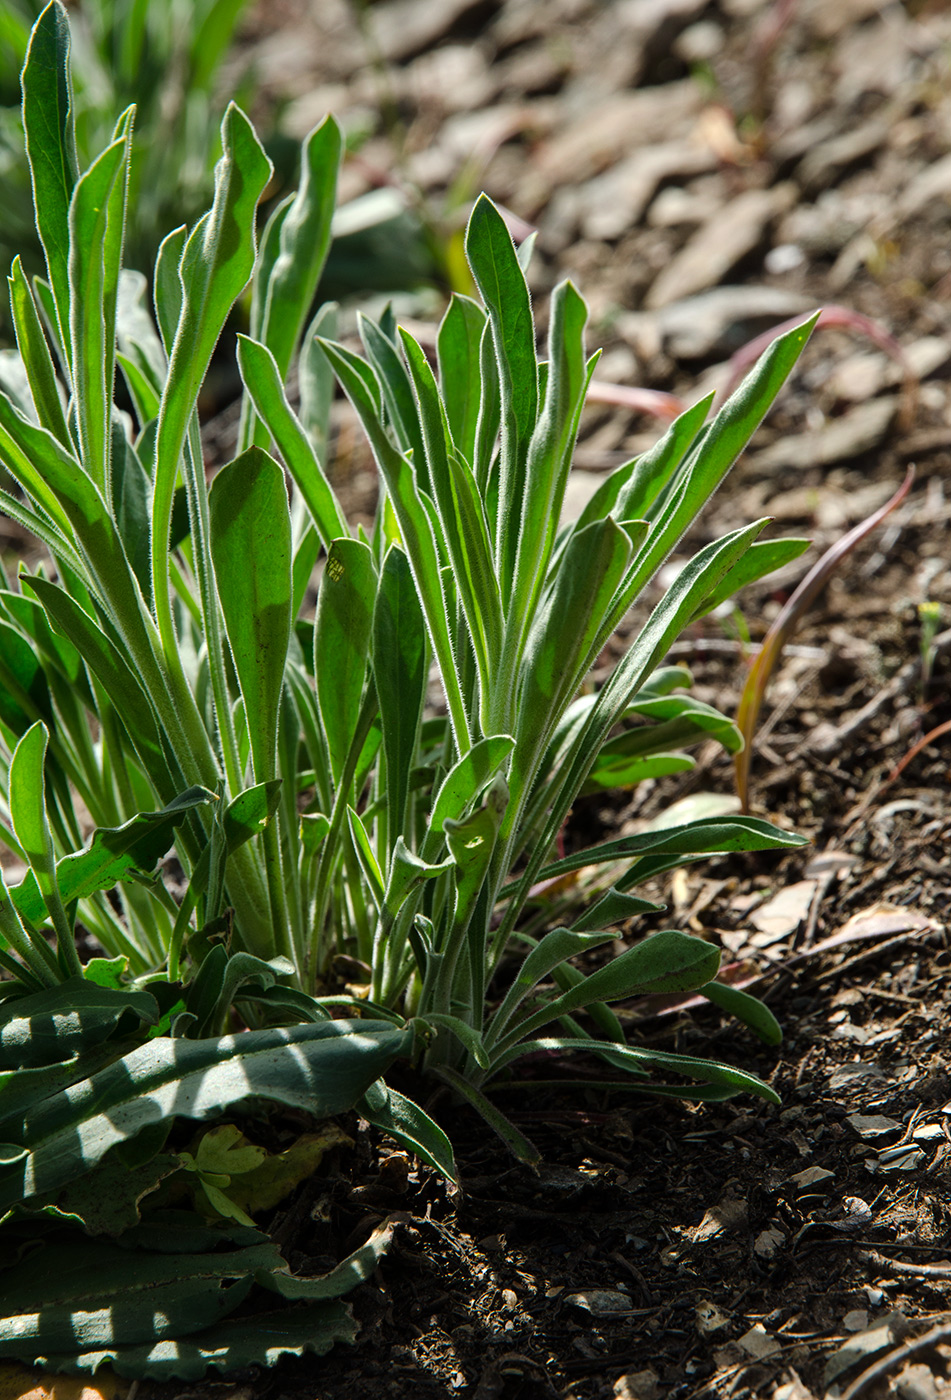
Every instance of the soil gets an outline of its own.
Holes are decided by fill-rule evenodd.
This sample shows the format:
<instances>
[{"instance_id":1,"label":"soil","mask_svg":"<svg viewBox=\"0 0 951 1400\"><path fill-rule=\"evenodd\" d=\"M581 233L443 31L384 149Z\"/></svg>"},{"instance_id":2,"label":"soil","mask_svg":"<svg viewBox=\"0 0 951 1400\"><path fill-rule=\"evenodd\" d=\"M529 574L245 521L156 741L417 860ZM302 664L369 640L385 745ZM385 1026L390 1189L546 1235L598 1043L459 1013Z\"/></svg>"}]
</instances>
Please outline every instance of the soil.
<instances>
[{"instance_id":1,"label":"soil","mask_svg":"<svg viewBox=\"0 0 951 1400\"><path fill-rule=\"evenodd\" d=\"M790 385L682 552L762 515L814 542L808 555L741 599L742 618L707 619L678 644L700 697L734 714L753 647L819 554L888 498L915 464L910 496L844 561L784 652L761 718L750 779L753 812L808 835L811 845L784 856L722 857L664 878L667 919L719 944L732 971L771 1005L786 1033L775 1051L709 1008L621 1007L632 1036L647 1044L714 1056L759 1072L783 1097L779 1109L748 1097L704 1107L569 1086L497 1100L544 1155L537 1172L516 1164L476 1116L439 1097L427 1105L453 1138L462 1177L458 1193L360 1124L355 1145L290 1205L291 1263L328 1264L394 1211L402 1221L375 1278L351 1295L361 1329L355 1346L202 1385L188 1395L353 1400L390 1396L480 1400L693 1400L896 1395L923 1400L951 1393L951 985L948 737L951 621L948 476L951 451L951 18L944 4L808 0L383 0L371 6L282 0L253 15L247 41L268 101L282 107L287 131L304 131L325 108L374 133L343 171L347 198L379 185L409 190L445 236L465 213L445 193L469 158L474 181L540 232L531 275L539 309L558 276L571 274L592 305L591 344L605 345L599 380L693 396L725 380L728 357L761 329L816 306L842 306L875 322L817 330ZM566 839L630 831L674 801L733 786L729 762L703 750L696 770L616 798L580 802ZM585 415L573 488L579 492L658 435L654 418L598 403ZM352 501L373 492L355 448ZM924 637L920 604L939 604L936 640ZM183 1396L183 1387L144 1386L140 1396Z\"/></svg>"}]
</instances>

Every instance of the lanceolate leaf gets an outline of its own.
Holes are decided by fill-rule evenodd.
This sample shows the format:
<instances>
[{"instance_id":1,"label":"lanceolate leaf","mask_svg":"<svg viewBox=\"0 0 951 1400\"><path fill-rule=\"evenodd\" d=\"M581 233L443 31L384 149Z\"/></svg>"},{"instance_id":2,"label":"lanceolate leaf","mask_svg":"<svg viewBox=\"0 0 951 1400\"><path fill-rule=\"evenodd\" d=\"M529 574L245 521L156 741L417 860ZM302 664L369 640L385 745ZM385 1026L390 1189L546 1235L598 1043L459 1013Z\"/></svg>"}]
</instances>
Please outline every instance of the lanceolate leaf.
<instances>
[{"instance_id":1,"label":"lanceolate leaf","mask_svg":"<svg viewBox=\"0 0 951 1400\"><path fill-rule=\"evenodd\" d=\"M755 1032L759 1038L769 1045L779 1045L782 1041L782 1030L771 1010L760 1000L741 990L723 982L713 981L699 988L700 993L718 1007L742 1022Z\"/></svg>"},{"instance_id":2,"label":"lanceolate leaf","mask_svg":"<svg viewBox=\"0 0 951 1400\"><path fill-rule=\"evenodd\" d=\"M724 851L757 850L797 847L805 844L805 839L760 819L745 816L722 818L702 818L682 826L658 830L602 843L544 867L540 878L550 879L591 864L650 854L711 854Z\"/></svg>"},{"instance_id":3,"label":"lanceolate leaf","mask_svg":"<svg viewBox=\"0 0 951 1400\"><path fill-rule=\"evenodd\" d=\"M63 344L69 345L68 226L69 205L78 172L75 146L74 119L69 61L70 39L69 23L63 5L54 0L45 7L32 33L22 78L23 92L23 119L32 178L37 225L45 253Z\"/></svg>"},{"instance_id":4,"label":"lanceolate leaf","mask_svg":"<svg viewBox=\"0 0 951 1400\"><path fill-rule=\"evenodd\" d=\"M582 529L593 520L610 513L617 520L642 518L668 482L699 434L713 398L710 394L688 409L673 422L656 444L640 457L621 465L603 481L580 514L574 529Z\"/></svg>"},{"instance_id":5,"label":"lanceolate leaf","mask_svg":"<svg viewBox=\"0 0 951 1400\"><path fill-rule=\"evenodd\" d=\"M326 478L323 468L303 427L286 400L276 362L267 347L245 336L238 336L238 359L242 376L259 415L278 448L306 505L326 550L336 538L349 538L350 530L335 493Z\"/></svg>"},{"instance_id":6,"label":"lanceolate leaf","mask_svg":"<svg viewBox=\"0 0 951 1400\"><path fill-rule=\"evenodd\" d=\"M685 1075L715 1087L720 1092L706 1092L695 1088L658 1084L639 1078L626 1085L622 1082L617 1087L676 1098L717 1101L742 1092L750 1092L776 1105L781 1101L772 1088L754 1075L713 1060L637 1047L612 1044L602 1052L602 1058L623 1068L640 1073L653 1068ZM598 1046L589 1039L565 1037L546 1037L516 1045L496 1062L496 1071L527 1054L557 1051L590 1053ZM601 1089L615 1087L602 1082Z\"/></svg>"},{"instance_id":7,"label":"lanceolate leaf","mask_svg":"<svg viewBox=\"0 0 951 1400\"><path fill-rule=\"evenodd\" d=\"M486 1038L489 1045L494 1044L510 1022L513 1014L537 984L545 979L551 971L579 953L596 948L615 937L610 931L582 932L561 928L548 932L527 955L492 1020Z\"/></svg>"},{"instance_id":8,"label":"lanceolate leaf","mask_svg":"<svg viewBox=\"0 0 951 1400\"><path fill-rule=\"evenodd\" d=\"M9 801L12 824L18 840L25 853L41 895L41 911L49 916L56 932L58 957L64 973L81 971L79 961L57 880L55 857L46 809L45 763L49 734L41 721L37 721L20 740L14 752L9 769Z\"/></svg>"},{"instance_id":9,"label":"lanceolate leaf","mask_svg":"<svg viewBox=\"0 0 951 1400\"><path fill-rule=\"evenodd\" d=\"M431 832L439 833L447 820L458 821L463 815L466 808L478 795L499 769L512 750L515 741L510 735L497 735L480 740L447 774L434 798L429 823Z\"/></svg>"},{"instance_id":10,"label":"lanceolate leaf","mask_svg":"<svg viewBox=\"0 0 951 1400\"><path fill-rule=\"evenodd\" d=\"M303 142L300 184L281 221L278 254L268 277L261 338L272 353L282 377L286 375L306 317L309 311L329 249L338 169L342 151L341 132L333 117L327 116Z\"/></svg>"},{"instance_id":11,"label":"lanceolate leaf","mask_svg":"<svg viewBox=\"0 0 951 1400\"><path fill-rule=\"evenodd\" d=\"M61 444L68 447L70 440L52 357L27 277L24 273L18 256L14 260L8 280L11 306L18 347L29 381L34 406L40 424L54 435Z\"/></svg>"},{"instance_id":12,"label":"lanceolate leaf","mask_svg":"<svg viewBox=\"0 0 951 1400\"><path fill-rule=\"evenodd\" d=\"M506 715L512 714L516 744L513 773L525 785L534 777L534 768L549 741L555 725L589 667L594 644L601 631L605 612L630 557L630 541L626 533L611 519L591 525L571 542L551 593L529 636L521 669L520 693L493 697L493 715L504 706ZM505 675L499 675L499 690L504 690Z\"/></svg>"},{"instance_id":13,"label":"lanceolate leaf","mask_svg":"<svg viewBox=\"0 0 951 1400\"><path fill-rule=\"evenodd\" d=\"M421 491L432 494L432 485L429 479L427 458L410 380L395 345L378 325L368 318L361 315L359 321L361 334L369 361L376 371L382 390L388 421L391 425L400 450L411 453L418 485Z\"/></svg>"},{"instance_id":14,"label":"lanceolate leaf","mask_svg":"<svg viewBox=\"0 0 951 1400\"><path fill-rule=\"evenodd\" d=\"M49 515L68 540L77 542L92 585L139 663L146 665L151 656L148 628L142 596L126 556L116 525L100 492L75 459L48 431L26 421L0 394L0 458L24 488Z\"/></svg>"},{"instance_id":15,"label":"lanceolate leaf","mask_svg":"<svg viewBox=\"0 0 951 1400\"><path fill-rule=\"evenodd\" d=\"M544 404L529 445L520 515L508 521L508 531L517 531L517 551L507 641L517 651L531 622L544 581L561 510L576 433L593 364L586 367L583 339L587 310L584 302L570 282L563 282L553 292L550 311L549 362Z\"/></svg>"},{"instance_id":16,"label":"lanceolate leaf","mask_svg":"<svg viewBox=\"0 0 951 1400\"><path fill-rule=\"evenodd\" d=\"M423 350L409 334L401 329L400 334L417 397L428 468L429 488L439 516L440 531L453 571L453 578L464 610L484 692L488 692L497 666L502 637L502 607L487 521L471 469L452 446L445 410L440 401L435 379Z\"/></svg>"},{"instance_id":17,"label":"lanceolate leaf","mask_svg":"<svg viewBox=\"0 0 951 1400\"><path fill-rule=\"evenodd\" d=\"M388 552L383 566L373 619L373 669L383 728L383 743L386 762L389 827L393 842L403 829L412 766L415 760L417 733L421 715L427 677L427 647L423 616L406 556L400 548L393 547Z\"/></svg>"},{"instance_id":18,"label":"lanceolate leaf","mask_svg":"<svg viewBox=\"0 0 951 1400\"><path fill-rule=\"evenodd\" d=\"M610 1002L636 995L694 990L715 976L720 960L720 950L698 938L673 930L665 930L648 936L639 943L546 1004L506 1033L499 1042L502 1049L524 1039L536 1029L564 1015L597 1002ZM573 935L581 940L585 935Z\"/></svg>"},{"instance_id":19,"label":"lanceolate leaf","mask_svg":"<svg viewBox=\"0 0 951 1400\"><path fill-rule=\"evenodd\" d=\"M398 522L403 545L410 564L445 688L457 748L462 755L471 747L468 722L457 673L440 579L440 564L433 526L421 499L410 463L393 446L383 428L363 362L345 348L321 341L322 345L345 391L360 415L388 490Z\"/></svg>"},{"instance_id":20,"label":"lanceolate leaf","mask_svg":"<svg viewBox=\"0 0 951 1400\"><path fill-rule=\"evenodd\" d=\"M417 1104L386 1084L381 1079L371 1085L358 1106L360 1113L369 1121L414 1153L455 1185L458 1180L456 1166L450 1141L436 1123Z\"/></svg>"},{"instance_id":21,"label":"lanceolate leaf","mask_svg":"<svg viewBox=\"0 0 951 1400\"><path fill-rule=\"evenodd\" d=\"M751 545L745 556L727 573L690 621L695 621L709 613L731 598L745 586L783 567L797 558L811 547L812 541L807 539L788 538L771 541L758 541Z\"/></svg>"},{"instance_id":22,"label":"lanceolate leaf","mask_svg":"<svg viewBox=\"0 0 951 1400\"><path fill-rule=\"evenodd\" d=\"M538 408L538 374L529 291L509 231L496 207L483 194L474 206L466 235L466 252L474 278L487 309L491 326L501 389L502 439L499 509L496 551L499 560L503 606L507 608L514 574L518 534L516 523L520 517L528 444L535 427Z\"/></svg>"},{"instance_id":23,"label":"lanceolate leaf","mask_svg":"<svg viewBox=\"0 0 951 1400\"><path fill-rule=\"evenodd\" d=\"M100 682L108 695L160 797L172 801L176 783L160 740L151 706L139 679L108 636L64 589L40 577L27 577L24 581L40 600L51 622L81 654L90 670Z\"/></svg>"},{"instance_id":24,"label":"lanceolate leaf","mask_svg":"<svg viewBox=\"0 0 951 1400\"><path fill-rule=\"evenodd\" d=\"M455 293L439 327L437 342L440 385L454 444L470 466L474 467L476 431L481 404L480 385L480 343L486 320L484 311L470 298Z\"/></svg>"},{"instance_id":25,"label":"lanceolate leaf","mask_svg":"<svg viewBox=\"0 0 951 1400\"><path fill-rule=\"evenodd\" d=\"M251 275L255 254L255 208L271 173L271 166L246 116L231 103L222 124L223 156L217 167L215 197L211 210L197 223L184 248L179 269L184 294L162 400L156 448L152 554L153 591L160 634L170 665L177 654L168 587L168 549L173 497L182 449L193 409L213 351L229 311Z\"/></svg>"},{"instance_id":26,"label":"lanceolate leaf","mask_svg":"<svg viewBox=\"0 0 951 1400\"><path fill-rule=\"evenodd\" d=\"M290 523L284 475L277 463L259 448L252 448L217 474L210 492L211 549L227 634L245 703L255 779L260 783L275 778L277 725L291 623L291 546Z\"/></svg>"},{"instance_id":27,"label":"lanceolate leaf","mask_svg":"<svg viewBox=\"0 0 951 1400\"><path fill-rule=\"evenodd\" d=\"M319 590L314 639L314 664L317 698L334 780L338 783L355 734L361 699L366 681L377 580L370 548L359 540L336 540L329 551Z\"/></svg>"},{"instance_id":28,"label":"lanceolate leaf","mask_svg":"<svg viewBox=\"0 0 951 1400\"><path fill-rule=\"evenodd\" d=\"M80 452L85 469L103 490L108 479L107 459L110 439L114 369L116 301L125 215L125 194L131 138L131 111L120 124L119 135L77 182L70 207L70 329L73 382Z\"/></svg>"},{"instance_id":29,"label":"lanceolate leaf","mask_svg":"<svg viewBox=\"0 0 951 1400\"><path fill-rule=\"evenodd\" d=\"M4 622L0 622L0 719L15 736L20 737L40 717L52 728L54 721L47 677L33 646L15 628Z\"/></svg>"}]
</instances>

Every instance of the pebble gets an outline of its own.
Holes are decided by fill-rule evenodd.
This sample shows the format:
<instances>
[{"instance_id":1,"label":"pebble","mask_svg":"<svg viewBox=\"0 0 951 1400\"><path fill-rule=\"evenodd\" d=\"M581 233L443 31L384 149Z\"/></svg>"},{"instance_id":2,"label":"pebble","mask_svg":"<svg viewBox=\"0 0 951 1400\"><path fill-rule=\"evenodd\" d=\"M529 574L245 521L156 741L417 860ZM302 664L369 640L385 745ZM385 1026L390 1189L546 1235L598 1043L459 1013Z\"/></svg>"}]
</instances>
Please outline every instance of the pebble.
<instances>
[{"instance_id":1,"label":"pebble","mask_svg":"<svg viewBox=\"0 0 951 1400\"><path fill-rule=\"evenodd\" d=\"M754 284L742 286L721 286L650 312L630 313L619 317L616 324L617 331L632 347L641 360L648 361L662 352L680 360L703 359L728 356L765 330L813 307L812 300L798 293Z\"/></svg>"},{"instance_id":2,"label":"pebble","mask_svg":"<svg viewBox=\"0 0 951 1400\"><path fill-rule=\"evenodd\" d=\"M549 179L552 185L563 186L582 182L630 154L634 131L641 145L672 139L675 134L688 133L702 105L702 92L691 79L636 91L616 93L592 106L585 113L583 121L572 120L555 133L538 153L537 166L540 173Z\"/></svg>"},{"instance_id":3,"label":"pebble","mask_svg":"<svg viewBox=\"0 0 951 1400\"><path fill-rule=\"evenodd\" d=\"M759 245L769 225L794 204L797 196L796 187L789 181L767 189L750 189L730 200L706 222L662 271L650 288L645 301L648 309L661 307L697 293L721 281L742 259Z\"/></svg>"},{"instance_id":4,"label":"pebble","mask_svg":"<svg viewBox=\"0 0 951 1400\"><path fill-rule=\"evenodd\" d=\"M586 1289L565 1295L564 1302L598 1317L609 1316L630 1312L632 1308L631 1298L627 1294L611 1290L599 1289Z\"/></svg>"},{"instance_id":5,"label":"pebble","mask_svg":"<svg viewBox=\"0 0 951 1400\"><path fill-rule=\"evenodd\" d=\"M686 177L714 169L716 162L712 150L686 141L664 142L639 150L584 186L579 193L581 205L585 212L581 221L582 234L589 239L615 240L637 223L663 180Z\"/></svg>"},{"instance_id":6,"label":"pebble","mask_svg":"<svg viewBox=\"0 0 951 1400\"><path fill-rule=\"evenodd\" d=\"M784 469L803 469L825 466L855 457L878 446L889 429L898 409L900 399L894 395L862 403L838 418L826 421L818 431L779 439L757 455L757 469L767 473Z\"/></svg>"}]
</instances>

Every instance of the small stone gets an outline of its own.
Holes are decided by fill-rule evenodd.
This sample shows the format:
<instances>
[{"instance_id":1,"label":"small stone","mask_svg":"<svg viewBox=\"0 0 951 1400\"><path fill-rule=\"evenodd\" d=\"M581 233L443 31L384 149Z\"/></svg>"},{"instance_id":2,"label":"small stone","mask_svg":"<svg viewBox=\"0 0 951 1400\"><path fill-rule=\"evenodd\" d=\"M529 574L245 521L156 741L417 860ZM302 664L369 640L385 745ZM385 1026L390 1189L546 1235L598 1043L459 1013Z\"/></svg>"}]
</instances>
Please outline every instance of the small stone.
<instances>
[{"instance_id":1,"label":"small stone","mask_svg":"<svg viewBox=\"0 0 951 1400\"><path fill-rule=\"evenodd\" d=\"M786 1241L785 1233L777 1228L772 1227L762 1230L754 1241L753 1250L757 1256L767 1261L772 1260Z\"/></svg>"},{"instance_id":2,"label":"small stone","mask_svg":"<svg viewBox=\"0 0 951 1400\"><path fill-rule=\"evenodd\" d=\"M925 1124L915 1128L912 1135L915 1142L920 1143L928 1143L945 1140L945 1129L939 1124L934 1124Z\"/></svg>"},{"instance_id":3,"label":"small stone","mask_svg":"<svg viewBox=\"0 0 951 1400\"><path fill-rule=\"evenodd\" d=\"M777 276L794 270L801 266L807 260L801 247L794 243L782 243L775 246L767 252L764 261L765 270L772 275Z\"/></svg>"},{"instance_id":4,"label":"small stone","mask_svg":"<svg viewBox=\"0 0 951 1400\"><path fill-rule=\"evenodd\" d=\"M878 150L888 140L893 120L891 116L886 120L866 121L854 130L834 137L811 148L801 162L797 174L807 191L817 191L835 183L836 179L849 167Z\"/></svg>"},{"instance_id":5,"label":"small stone","mask_svg":"<svg viewBox=\"0 0 951 1400\"><path fill-rule=\"evenodd\" d=\"M662 180L689 176L716 168L715 156L709 149L684 141L657 143L639 150L584 186L582 192L585 212L582 218L582 231L585 237L594 240L615 240L637 223Z\"/></svg>"},{"instance_id":6,"label":"small stone","mask_svg":"<svg viewBox=\"0 0 951 1400\"><path fill-rule=\"evenodd\" d=\"M799 1193L830 1189L835 1178L833 1172L821 1167L813 1166L789 1177L788 1181L795 1186Z\"/></svg>"},{"instance_id":7,"label":"small stone","mask_svg":"<svg viewBox=\"0 0 951 1400\"><path fill-rule=\"evenodd\" d=\"M860 455L877 447L888 432L899 406L898 396L890 395L860 404L838 418L826 421L818 430L779 439L756 456L757 469L765 475L775 471L825 466Z\"/></svg>"},{"instance_id":8,"label":"small stone","mask_svg":"<svg viewBox=\"0 0 951 1400\"><path fill-rule=\"evenodd\" d=\"M861 1332L867 1328L869 1319L868 1311L865 1309L855 1309L846 1313L842 1320L842 1326L847 1332L854 1333Z\"/></svg>"},{"instance_id":9,"label":"small stone","mask_svg":"<svg viewBox=\"0 0 951 1400\"><path fill-rule=\"evenodd\" d=\"M476 8L475 0L442 0L436 7L427 0L392 0L389 4L380 7L372 13L376 44L382 56L392 63L397 63L434 46L467 12Z\"/></svg>"},{"instance_id":10,"label":"small stone","mask_svg":"<svg viewBox=\"0 0 951 1400\"><path fill-rule=\"evenodd\" d=\"M703 95L692 78L638 90L615 93L586 111L584 122L572 120L554 135L539 152L537 162L539 173L554 186L579 183L630 154L630 134L635 131L643 144L671 139L673 135L687 134L702 105Z\"/></svg>"},{"instance_id":11,"label":"small stone","mask_svg":"<svg viewBox=\"0 0 951 1400\"><path fill-rule=\"evenodd\" d=\"M645 301L647 308L657 308L695 294L720 282L742 258L754 250L763 238L768 225L792 206L797 196L795 186L786 182L768 189L750 189L730 200L697 232L662 271L650 288Z\"/></svg>"},{"instance_id":12,"label":"small stone","mask_svg":"<svg viewBox=\"0 0 951 1400\"><path fill-rule=\"evenodd\" d=\"M718 1203L706 1211L700 1223L692 1233L691 1238L693 1244L701 1243L716 1236L733 1231L746 1225L748 1214L747 1199L735 1196L729 1188Z\"/></svg>"},{"instance_id":13,"label":"small stone","mask_svg":"<svg viewBox=\"0 0 951 1400\"><path fill-rule=\"evenodd\" d=\"M581 1309L595 1316L602 1317L628 1313L632 1310L631 1299L627 1294L611 1290L597 1289L587 1289L567 1294L564 1299L565 1303Z\"/></svg>"},{"instance_id":14,"label":"small stone","mask_svg":"<svg viewBox=\"0 0 951 1400\"><path fill-rule=\"evenodd\" d=\"M722 1312L714 1303L707 1301L703 1301L696 1306L695 1311L697 1329L702 1336L707 1337L728 1326L731 1320L731 1316Z\"/></svg>"},{"instance_id":15,"label":"small stone","mask_svg":"<svg viewBox=\"0 0 951 1400\"><path fill-rule=\"evenodd\" d=\"M896 1120L880 1115L865 1115L856 1113L848 1116L846 1120L857 1134L861 1137L867 1139L885 1136L901 1130L902 1124Z\"/></svg>"},{"instance_id":16,"label":"small stone","mask_svg":"<svg viewBox=\"0 0 951 1400\"><path fill-rule=\"evenodd\" d=\"M899 1400L939 1400L939 1396L946 1393L945 1387L936 1378L930 1366L924 1363L906 1364L894 1379L894 1387Z\"/></svg>"},{"instance_id":17,"label":"small stone","mask_svg":"<svg viewBox=\"0 0 951 1400\"><path fill-rule=\"evenodd\" d=\"M747 1355L757 1360L763 1360L775 1354L781 1350L781 1344L767 1333L762 1324L757 1323L746 1333L738 1339L737 1344Z\"/></svg>"},{"instance_id":18,"label":"small stone","mask_svg":"<svg viewBox=\"0 0 951 1400\"><path fill-rule=\"evenodd\" d=\"M651 1367L634 1373L626 1373L616 1378L613 1387L614 1400L661 1400L661 1389L658 1375Z\"/></svg>"},{"instance_id":19,"label":"small stone","mask_svg":"<svg viewBox=\"0 0 951 1400\"><path fill-rule=\"evenodd\" d=\"M756 284L745 286L721 286L651 312L629 313L618 318L617 330L645 362L662 352L680 360L729 356L763 331L812 308L813 301L797 293Z\"/></svg>"}]
</instances>

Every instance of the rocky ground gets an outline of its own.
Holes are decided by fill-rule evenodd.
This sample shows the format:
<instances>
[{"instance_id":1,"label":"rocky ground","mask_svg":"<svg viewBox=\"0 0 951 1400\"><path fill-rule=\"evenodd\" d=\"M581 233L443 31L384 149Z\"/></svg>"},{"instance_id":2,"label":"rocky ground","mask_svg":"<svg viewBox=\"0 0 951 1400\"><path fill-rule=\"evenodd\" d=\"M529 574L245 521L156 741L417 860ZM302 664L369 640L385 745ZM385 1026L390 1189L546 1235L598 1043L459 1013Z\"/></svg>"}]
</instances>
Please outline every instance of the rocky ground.
<instances>
[{"instance_id":1,"label":"rocky ground","mask_svg":"<svg viewBox=\"0 0 951 1400\"><path fill-rule=\"evenodd\" d=\"M652 1044L714 1055L759 1071L782 1093L781 1109L742 1099L702 1109L580 1089L500 1101L545 1154L538 1173L515 1165L475 1118L437 1100L431 1106L456 1142L464 1187L459 1195L369 1132L292 1206L292 1261L326 1261L394 1210L404 1219L376 1278L353 1295L362 1330L355 1347L198 1388L203 1399L369 1400L387 1396L480 1400L739 1400L743 1397L934 1400L951 1392L951 1129L948 744L951 619L951 17L945 5L884 0L691 0L275 0L258 11L246 38L269 109L293 136L333 109L359 147L343 171L343 198L377 194L423 219L441 273L460 277L458 234L473 193L484 187L510 211L516 230L539 229L531 276L539 310L556 279L568 273L589 300L603 386L584 423L572 491L579 501L599 475L655 439L659 423L623 391L647 386L687 401L730 378L729 358L760 331L818 306L846 308L815 333L790 386L691 538L694 546L764 513L815 547L779 578L741 598L742 619L707 620L680 644L700 697L734 713L753 646L819 553L891 496L914 463L916 484L885 524L846 560L786 651L767 700L752 766L752 809L809 835L812 844L781 859L725 857L668 878L661 892L681 925L713 940L783 1022L787 1038L775 1053L708 1010L627 1008L631 1035ZM695 772L612 802L581 803L569 839L632 829L675 799L731 788L732 770L705 752ZM340 442L356 503L373 488L345 421ZM401 313L424 321L438 299L432 291L401 298ZM930 644L920 605L937 604ZM146 1387L141 1395L182 1396L182 1387Z\"/></svg>"}]
</instances>

